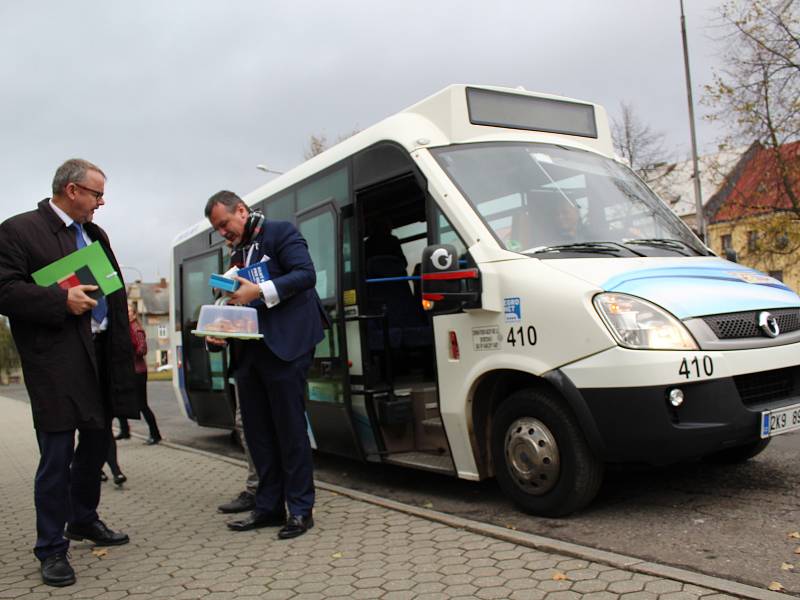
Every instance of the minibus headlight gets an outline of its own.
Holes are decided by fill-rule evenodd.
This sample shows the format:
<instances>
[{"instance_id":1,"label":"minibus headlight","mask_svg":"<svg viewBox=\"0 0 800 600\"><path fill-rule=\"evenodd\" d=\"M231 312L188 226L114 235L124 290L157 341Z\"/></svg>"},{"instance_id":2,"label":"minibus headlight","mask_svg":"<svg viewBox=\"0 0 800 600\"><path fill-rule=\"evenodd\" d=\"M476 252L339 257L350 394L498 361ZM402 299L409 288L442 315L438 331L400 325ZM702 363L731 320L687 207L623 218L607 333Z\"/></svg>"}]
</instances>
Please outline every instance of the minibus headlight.
<instances>
[{"instance_id":1,"label":"minibus headlight","mask_svg":"<svg viewBox=\"0 0 800 600\"><path fill-rule=\"evenodd\" d=\"M663 309L642 299L622 294L606 293L595 296L593 303L620 346L635 349L685 350L698 350L697 344L681 322Z\"/></svg>"}]
</instances>

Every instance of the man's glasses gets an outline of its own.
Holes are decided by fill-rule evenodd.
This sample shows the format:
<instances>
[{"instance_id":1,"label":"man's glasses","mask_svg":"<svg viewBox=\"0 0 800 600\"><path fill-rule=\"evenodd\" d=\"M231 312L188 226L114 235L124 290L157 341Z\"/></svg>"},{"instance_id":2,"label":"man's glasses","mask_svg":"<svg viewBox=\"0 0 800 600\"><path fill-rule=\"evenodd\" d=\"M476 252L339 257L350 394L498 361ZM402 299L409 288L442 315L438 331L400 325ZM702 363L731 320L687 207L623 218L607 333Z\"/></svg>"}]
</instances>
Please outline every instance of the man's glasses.
<instances>
[{"instance_id":1,"label":"man's glasses","mask_svg":"<svg viewBox=\"0 0 800 600\"><path fill-rule=\"evenodd\" d=\"M94 195L95 199L99 201L103 199L104 192L101 191L97 191L77 183L71 182L74 185Z\"/></svg>"}]
</instances>

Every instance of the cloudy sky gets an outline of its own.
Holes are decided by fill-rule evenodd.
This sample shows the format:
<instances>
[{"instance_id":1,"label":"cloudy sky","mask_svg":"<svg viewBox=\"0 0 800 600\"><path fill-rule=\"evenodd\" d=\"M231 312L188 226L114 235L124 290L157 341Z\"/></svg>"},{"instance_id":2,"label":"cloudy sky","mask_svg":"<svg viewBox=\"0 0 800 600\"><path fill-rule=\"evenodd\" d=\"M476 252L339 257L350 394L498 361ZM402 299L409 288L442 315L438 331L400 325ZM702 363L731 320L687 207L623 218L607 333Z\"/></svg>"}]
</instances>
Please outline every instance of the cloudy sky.
<instances>
[{"instance_id":1,"label":"cloudy sky","mask_svg":"<svg viewBox=\"0 0 800 600\"><path fill-rule=\"evenodd\" d=\"M134 2L86 0L76 2L3 0L0 11L0 220L35 207L36 201L48 196L54 170L65 158L82 157L98 164L107 173L106 205L97 212L94 220L108 231L126 279L169 277L169 248L174 235L201 219L205 200L222 187L245 194L273 177L254 168L260 163L282 172L301 162L310 134L324 134L331 140L356 128L362 129L454 82L515 86L602 103L614 116L622 100L631 104L642 119L666 136L667 146L677 159L689 156L689 136L680 34L680 0L402 0L276 1L138 0ZM696 107L720 53L714 21L719 0L685 0ZM713 151L717 132L701 121L697 127L701 150Z\"/></svg>"}]
</instances>

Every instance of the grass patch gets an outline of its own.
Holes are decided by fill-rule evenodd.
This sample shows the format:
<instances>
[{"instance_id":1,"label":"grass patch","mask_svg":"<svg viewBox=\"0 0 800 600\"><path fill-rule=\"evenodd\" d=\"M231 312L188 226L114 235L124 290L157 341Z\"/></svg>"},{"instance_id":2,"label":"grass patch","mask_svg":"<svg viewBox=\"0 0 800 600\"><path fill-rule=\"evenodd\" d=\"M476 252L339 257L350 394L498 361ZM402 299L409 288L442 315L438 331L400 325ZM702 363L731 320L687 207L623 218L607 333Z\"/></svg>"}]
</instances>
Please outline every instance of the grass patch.
<instances>
[{"instance_id":1,"label":"grass patch","mask_svg":"<svg viewBox=\"0 0 800 600\"><path fill-rule=\"evenodd\" d=\"M172 380L172 370L167 370L160 372L148 372L148 381L167 381Z\"/></svg>"}]
</instances>

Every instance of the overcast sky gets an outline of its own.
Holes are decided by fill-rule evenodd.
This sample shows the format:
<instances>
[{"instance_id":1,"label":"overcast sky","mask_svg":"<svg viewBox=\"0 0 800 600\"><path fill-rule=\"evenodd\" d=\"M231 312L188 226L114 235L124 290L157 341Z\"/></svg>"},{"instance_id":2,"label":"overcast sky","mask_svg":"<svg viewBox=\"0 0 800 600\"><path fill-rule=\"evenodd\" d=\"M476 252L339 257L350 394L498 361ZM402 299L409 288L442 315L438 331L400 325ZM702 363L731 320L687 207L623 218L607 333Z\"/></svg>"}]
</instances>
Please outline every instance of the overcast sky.
<instances>
[{"instance_id":1,"label":"overcast sky","mask_svg":"<svg viewBox=\"0 0 800 600\"><path fill-rule=\"evenodd\" d=\"M602 104L615 116L622 100L630 103L645 122L665 134L669 150L680 160L689 156L689 134L680 32L680 0L433 0L245 1L39 1L3 0L0 13L0 220L32 208L49 193L54 170L68 157L85 157L107 172L106 203L95 215L95 221L107 230L126 279L169 277L169 248L174 235L202 218L202 209L208 196L223 188L245 194L273 177L254 168L259 162L281 172L301 163L310 134L325 134L330 141L356 128L363 129L452 83L504 85L569 96ZM696 111L704 112L698 102L720 56L713 22L720 0L685 0ZM717 133L706 124L698 121L700 151L713 151Z\"/></svg>"}]
</instances>

